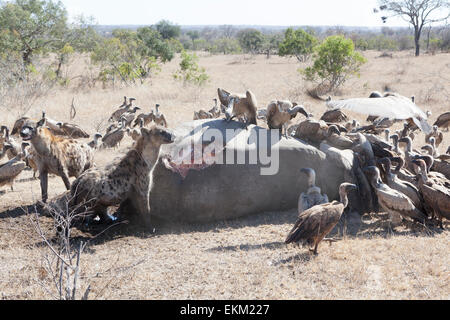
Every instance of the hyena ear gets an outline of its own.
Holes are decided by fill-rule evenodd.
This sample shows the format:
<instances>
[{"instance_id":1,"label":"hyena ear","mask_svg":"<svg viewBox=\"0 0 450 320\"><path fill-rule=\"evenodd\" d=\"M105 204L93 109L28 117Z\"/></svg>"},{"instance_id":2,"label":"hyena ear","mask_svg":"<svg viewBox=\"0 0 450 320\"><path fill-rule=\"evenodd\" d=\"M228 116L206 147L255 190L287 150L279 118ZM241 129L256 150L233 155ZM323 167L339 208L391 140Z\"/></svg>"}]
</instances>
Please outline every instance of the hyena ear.
<instances>
[{"instance_id":1,"label":"hyena ear","mask_svg":"<svg viewBox=\"0 0 450 320\"><path fill-rule=\"evenodd\" d=\"M37 124L37 128L42 127L46 125L46 119L44 118L40 120Z\"/></svg>"}]
</instances>

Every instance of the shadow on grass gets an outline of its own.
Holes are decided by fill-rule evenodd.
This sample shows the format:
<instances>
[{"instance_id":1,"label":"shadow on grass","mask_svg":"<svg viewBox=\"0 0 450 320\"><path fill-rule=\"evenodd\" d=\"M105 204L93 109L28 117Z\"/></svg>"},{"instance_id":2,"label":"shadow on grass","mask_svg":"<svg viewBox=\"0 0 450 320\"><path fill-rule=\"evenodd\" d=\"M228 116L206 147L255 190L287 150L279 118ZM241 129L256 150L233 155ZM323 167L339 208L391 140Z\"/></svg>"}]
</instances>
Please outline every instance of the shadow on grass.
<instances>
[{"instance_id":1,"label":"shadow on grass","mask_svg":"<svg viewBox=\"0 0 450 320\"><path fill-rule=\"evenodd\" d=\"M156 218L152 218L152 226L148 229L134 219L132 215L120 215L117 221L106 224L88 224L81 222L77 223L72 229L72 239L77 243L83 241L95 246L119 239L129 237L146 239L168 235L179 235L193 233L213 233L218 233L229 229L234 230L251 227L257 227L266 225L279 226L294 224L297 218L296 209L285 212L270 212L242 218L225 221L204 223L176 223L164 221ZM383 219L387 217L382 214L377 214L378 221L363 219L356 213L349 213L344 215L342 219L328 237L339 238L361 238L365 239L378 238L389 238L393 236L403 236L432 237L443 232L440 228L429 226L421 226L414 224L400 230L393 230L387 227L383 227ZM226 251L244 251L257 250L263 248L271 250L277 250L285 245L281 242L272 242L258 245L252 244L243 244L235 246L213 248L208 250L217 252ZM24 217L32 213L41 212L38 205L30 205L16 208L0 213L0 219L19 218ZM46 220L51 225L53 217L41 217ZM51 240L56 242L56 232Z\"/></svg>"}]
</instances>

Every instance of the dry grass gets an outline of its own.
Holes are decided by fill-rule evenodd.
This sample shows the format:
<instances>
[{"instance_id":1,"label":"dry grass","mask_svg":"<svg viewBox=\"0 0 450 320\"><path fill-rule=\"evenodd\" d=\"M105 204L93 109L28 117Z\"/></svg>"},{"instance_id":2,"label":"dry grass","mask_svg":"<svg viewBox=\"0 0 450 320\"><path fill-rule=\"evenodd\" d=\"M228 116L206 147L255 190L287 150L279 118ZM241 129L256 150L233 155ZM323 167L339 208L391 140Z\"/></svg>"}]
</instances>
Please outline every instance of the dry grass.
<instances>
[{"instance_id":1,"label":"dry grass","mask_svg":"<svg viewBox=\"0 0 450 320\"><path fill-rule=\"evenodd\" d=\"M155 221L155 230L142 230L138 226L118 225L95 239L100 230L75 231L75 241L89 241L88 251L82 256L80 285L81 293L90 283L92 288L90 298L107 299L450 299L449 232L411 231L400 228L393 236L380 229L370 230L367 219L357 233L354 229L332 246L324 244L319 248L320 256L310 256L306 249L285 246L283 242L296 219L296 211L268 213L232 221L203 225L169 225ZM193 110L212 107L218 86L241 93L250 88L256 95L261 109L273 99L290 99L306 105L307 110L319 116L326 110L325 103L311 99L306 93L306 86L296 71L299 66L296 60L274 57L268 60L263 56L250 59L239 56L201 56L200 63L211 77L211 82L205 88L185 87L173 81L171 75L177 68L178 60L164 66L162 72L153 79L152 84L130 88L80 91L57 89L47 98L38 101L28 115L37 118L44 108L50 117L65 121L69 120L71 100L74 96L78 114L74 121L92 134L121 102L124 95L137 98L137 102L146 112L158 102L172 127L193 118ZM33 205L40 197L39 181L29 181L32 172L25 172L16 184L16 191L0 195L0 299L50 299L46 290L52 286L42 264L42 257L46 249L41 240L34 232L29 216L25 215L23 209ZM361 78L350 80L344 87L340 98L366 96L373 90L382 91L385 85L406 96L415 95L418 103L422 108L433 112L430 122L449 109L450 82L448 78L450 53L416 58L406 53L395 53L393 59L376 59L380 52L365 53L369 61L361 70ZM101 164L118 155L132 144L128 136L118 152L104 151L97 154L96 162ZM49 180L50 198L65 192L61 179L54 177ZM54 234L52 220L43 217L41 222L51 238ZM0 123L12 124L17 115L12 111L1 116ZM74 63L71 70L74 74L83 67ZM421 134L416 141L418 147L425 141ZM362 123L366 117L350 114ZM443 144L440 151L444 153L449 144ZM445 141L450 138L446 132Z\"/></svg>"}]
</instances>

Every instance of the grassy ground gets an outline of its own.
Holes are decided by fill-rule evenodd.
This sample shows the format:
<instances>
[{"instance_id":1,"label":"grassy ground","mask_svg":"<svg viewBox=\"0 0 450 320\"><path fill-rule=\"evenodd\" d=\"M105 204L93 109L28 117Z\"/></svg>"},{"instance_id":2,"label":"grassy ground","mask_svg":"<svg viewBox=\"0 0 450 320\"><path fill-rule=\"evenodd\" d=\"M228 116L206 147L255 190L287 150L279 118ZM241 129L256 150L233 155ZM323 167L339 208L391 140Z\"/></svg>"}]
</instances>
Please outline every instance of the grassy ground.
<instances>
[{"instance_id":1,"label":"grassy ground","mask_svg":"<svg viewBox=\"0 0 450 320\"><path fill-rule=\"evenodd\" d=\"M343 239L331 246L322 243L317 257L312 256L304 249L284 245L283 241L296 219L296 211L273 212L231 221L202 225L169 225L155 221L155 230L144 230L137 226L120 224L97 236L101 229L74 231L75 242L88 241L89 245L81 260L80 292L91 286L90 298L103 299L450 299L449 231L397 229L395 234L370 226L376 219L364 217L362 225L351 225L340 229L338 237ZM264 108L272 99L288 99L299 102L318 118L326 110L325 103L308 98L304 91L307 86L296 72L299 66L295 59L234 56L201 56L200 63L211 77L211 82L203 88L185 87L173 81L171 74L177 69L178 59L164 66L161 73L152 80L152 84L129 88L80 90L68 89L53 90L49 96L36 102L27 115L38 118L43 108L50 117L64 121L69 121L70 104L74 96L77 109L76 123L91 133L105 128L105 121L121 102L124 95L137 98L137 104L146 111L160 103L171 127L192 119L194 110L211 108L218 86L238 93L250 88L257 96L260 108ZM33 206L40 197L39 182L31 180L32 172L24 172L16 183L14 193L5 188L0 196L0 299L50 299L54 297L55 287L45 267L45 256L50 253L37 234L28 211L33 212ZM427 55L417 58L408 53L395 53L393 58L378 58L379 52L367 52L368 63L361 69L361 77L350 80L337 98L364 97L374 90L382 91L387 87L406 96L415 95L418 105L433 112L430 122L449 109L450 85L450 54ZM124 152L132 143L128 136L119 149L99 152L95 161L101 165ZM49 181L50 198L65 192L61 178L51 177ZM55 236L51 218L41 217L40 223L50 239ZM13 110L0 116L0 123L10 125L18 115ZM81 72L83 65L75 61L69 72ZM424 145L424 136L416 137L415 147ZM350 113L363 124L365 117ZM444 153L449 144L444 142L439 150ZM450 139L447 132L444 141Z\"/></svg>"}]
</instances>

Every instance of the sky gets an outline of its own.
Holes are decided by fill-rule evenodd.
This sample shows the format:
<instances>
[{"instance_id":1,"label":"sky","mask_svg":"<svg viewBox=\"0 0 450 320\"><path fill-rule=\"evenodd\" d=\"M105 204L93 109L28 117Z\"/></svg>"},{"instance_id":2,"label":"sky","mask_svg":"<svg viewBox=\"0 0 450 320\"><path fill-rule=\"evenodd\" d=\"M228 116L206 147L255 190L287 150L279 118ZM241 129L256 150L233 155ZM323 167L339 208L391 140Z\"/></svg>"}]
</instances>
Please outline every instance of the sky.
<instances>
[{"instance_id":1,"label":"sky","mask_svg":"<svg viewBox=\"0 0 450 320\"><path fill-rule=\"evenodd\" d=\"M321 25L332 26L366 26L370 27L393 26L409 26L402 19L392 19L384 26L381 20L381 13L375 14L372 10L377 7L377 0L240 0L61 0L68 11L71 18L81 14L94 17L97 23L103 25L152 25L164 19L179 25L257 25L280 26L295 26L306 25L317 26Z\"/></svg>"}]
</instances>

